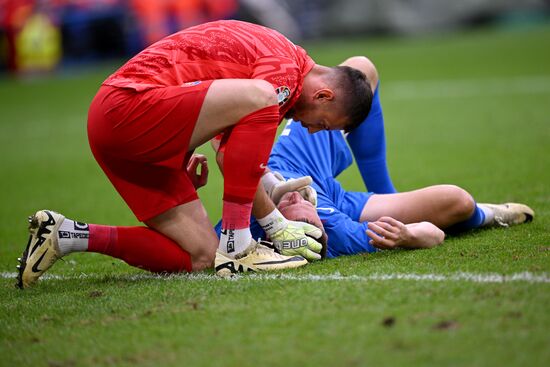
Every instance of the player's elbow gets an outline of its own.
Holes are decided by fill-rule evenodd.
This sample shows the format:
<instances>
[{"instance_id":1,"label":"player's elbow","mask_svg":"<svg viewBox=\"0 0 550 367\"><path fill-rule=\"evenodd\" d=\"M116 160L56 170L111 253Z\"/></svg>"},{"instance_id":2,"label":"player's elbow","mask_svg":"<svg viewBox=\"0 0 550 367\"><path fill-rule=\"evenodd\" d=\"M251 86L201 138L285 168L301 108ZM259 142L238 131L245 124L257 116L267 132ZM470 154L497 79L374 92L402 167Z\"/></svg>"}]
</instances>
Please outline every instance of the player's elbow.
<instances>
[{"instance_id":1,"label":"player's elbow","mask_svg":"<svg viewBox=\"0 0 550 367\"><path fill-rule=\"evenodd\" d=\"M368 58L364 56L354 56L345 60L341 65L343 65L358 69L364 73L369 81L372 89L374 90L378 84L379 76L376 68L373 62Z\"/></svg>"},{"instance_id":2,"label":"player's elbow","mask_svg":"<svg viewBox=\"0 0 550 367\"><path fill-rule=\"evenodd\" d=\"M442 230L434 226L435 228L433 231L431 238L430 245L426 248L432 248L440 245L444 243L445 237L445 232Z\"/></svg>"},{"instance_id":3,"label":"player's elbow","mask_svg":"<svg viewBox=\"0 0 550 367\"><path fill-rule=\"evenodd\" d=\"M401 247L418 248L422 248L426 249L435 247L443 243L445 238L445 233L439 228L433 224L429 222L422 222L406 225L411 229L412 235L411 242L406 245Z\"/></svg>"},{"instance_id":4,"label":"player's elbow","mask_svg":"<svg viewBox=\"0 0 550 367\"><path fill-rule=\"evenodd\" d=\"M422 248L432 248L440 245L444 242L445 238L445 232L440 229L436 227L432 229L432 233L428 236L427 237L423 245L418 247Z\"/></svg>"}]
</instances>

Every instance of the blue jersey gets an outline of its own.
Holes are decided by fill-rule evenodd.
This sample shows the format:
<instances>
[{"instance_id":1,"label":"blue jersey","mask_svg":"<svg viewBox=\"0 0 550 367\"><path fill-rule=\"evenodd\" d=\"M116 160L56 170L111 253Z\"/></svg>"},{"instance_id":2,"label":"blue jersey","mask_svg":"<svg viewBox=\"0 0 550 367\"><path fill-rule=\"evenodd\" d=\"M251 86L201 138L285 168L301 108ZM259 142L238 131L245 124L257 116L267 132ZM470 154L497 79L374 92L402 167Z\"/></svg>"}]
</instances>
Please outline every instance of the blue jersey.
<instances>
[{"instance_id":1,"label":"blue jersey","mask_svg":"<svg viewBox=\"0 0 550 367\"><path fill-rule=\"evenodd\" d=\"M327 258L364 252L373 252L377 250L369 244L369 238L366 234L367 224L359 221L362 210L372 193L366 192L346 192L335 178L352 164L355 158L366 188L376 193L391 193L396 192L390 179L386 163L385 140L383 118L377 87L369 115L362 124L345 137L341 131L321 131L311 135L299 122L289 121L273 148L268 165L271 170L279 172L287 179L310 175L313 180L312 187L317 191L318 199L317 210L328 237ZM256 221L251 220L251 231L254 238L265 238L265 233ZM216 226L218 233L220 225Z\"/></svg>"},{"instance_id":2,"label":"blue jersey","mask_svg":"<svg viewBox=\"0 0 550 367\"><path fill-rule=\"evenodd\" d=\"M274 146L269 159L268 165L271 170L280 172L283 176L292 178L310 175L315 182L321 182L327 179L333 179L352 164L352 156L344 137L342 131L321 131L314 134L309 134L306 128L302 127L300 123L290 120L285 127Z\"/></svg>"},{"instance_id":3,"label":"blue jersey","mask_svg":"<svg viewBox=\"0 0 550 367\"><path fill-rule=\"evenodd\" d=\"M328 235L328 243L327 256L331 257L362 252L371 252L376 250L368 243L369 239L366 233L366 223L359 222L361 212L370 195L369 193L349 193L344 190L335 178L353 163L351 152L341 131L323 131L311 134L298 122L290 121L281 134L272 151L268 165L271 170L279 172L286 178L295 178L308 175L312 177L313 181L312 187L317 191L318 199L317 211ZM262 229L258 226L253 226L255 230ZM258 235L258 232L253 231L253 235Z\"/></svg>"}]
</instances>

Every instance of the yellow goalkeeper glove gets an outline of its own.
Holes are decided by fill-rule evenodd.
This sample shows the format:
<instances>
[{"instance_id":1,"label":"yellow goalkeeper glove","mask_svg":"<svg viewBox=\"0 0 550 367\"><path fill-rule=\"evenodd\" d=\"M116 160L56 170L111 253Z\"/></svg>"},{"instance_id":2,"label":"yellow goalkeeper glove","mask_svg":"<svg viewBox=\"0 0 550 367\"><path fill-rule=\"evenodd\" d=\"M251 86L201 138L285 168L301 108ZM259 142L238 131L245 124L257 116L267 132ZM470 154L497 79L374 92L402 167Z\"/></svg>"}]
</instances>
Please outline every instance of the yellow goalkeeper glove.
<instances>
[{"instance_id":1,"label":"yellow goalkeeper glove","mask_svg":"<svg viewBox=\"0 0 550 367\"><path fill-rule=\"evenodd\" d=\"M320 239L323 234L322 230L312 225L307 223L288 220L276 209L267 216L257 220L268 235L274 246L281 254L288 256L300 255L309 261L320 260L321 256L322 245L314 239Z\"/></svg>"}]
</instances>

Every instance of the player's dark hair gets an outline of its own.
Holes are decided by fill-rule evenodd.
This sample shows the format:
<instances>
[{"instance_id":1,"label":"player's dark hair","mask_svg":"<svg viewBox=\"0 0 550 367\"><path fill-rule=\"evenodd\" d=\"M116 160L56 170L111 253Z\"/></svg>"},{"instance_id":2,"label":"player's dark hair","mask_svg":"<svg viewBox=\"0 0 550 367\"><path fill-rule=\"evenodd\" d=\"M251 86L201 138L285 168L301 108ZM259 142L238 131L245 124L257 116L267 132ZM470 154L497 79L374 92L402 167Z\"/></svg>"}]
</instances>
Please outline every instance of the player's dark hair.
<instances>
[{"instance_id":1,"label":"player's dark hair","mask_svg":"<svg viewBox=\"0 0 550 367\"><path fill-rule=\"evenodd\" d=\"M371 108L373 97L373 93L368 80L365 74L357 69L346 66L334 66L336 73L338 82L338 95L342 95L342 107L347 115L349 122L345 129L347 133L360 125L366 118Z\"/></svg>"}]
</instances>

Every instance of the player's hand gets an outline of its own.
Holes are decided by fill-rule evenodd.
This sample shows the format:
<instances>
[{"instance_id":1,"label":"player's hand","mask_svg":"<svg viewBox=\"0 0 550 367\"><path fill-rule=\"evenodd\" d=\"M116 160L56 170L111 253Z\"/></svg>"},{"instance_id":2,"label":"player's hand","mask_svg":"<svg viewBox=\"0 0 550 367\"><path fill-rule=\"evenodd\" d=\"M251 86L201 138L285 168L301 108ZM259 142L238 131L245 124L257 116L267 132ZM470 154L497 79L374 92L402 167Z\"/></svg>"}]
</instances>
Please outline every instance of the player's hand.
<instances>
[{"instance_id":1,"label":"player's hand","mask_svg":"<svg viewBox=\"0 0 550 367\"><path fill-rule=\"evenodd\" d=\"M266 187L266 191L274 203L277 205L284 194L293 191L299 192L301 196L315 206L317 205L317 193L310 185L312 184L312 180L311 176L303 176L298 178L285 180L283 176L278 172L274 171L266 174L272 174L277 179L274 184L271 183L270 187Z\"/></svg>"},{"instance_id":2,"label":"player's hand","mask_svg":"<svg viewBox=\"0 0 550 367\"><path fill-rule=\"evenodd\" d=\"M298 255L303 257L309 261L312 261L321 259L321 255L322 245L314 239L321 239L323 232L318 228L305 222L288 221L288 225L270 236L271 240L280 253L286 256L293 256Z\"/></svg>"},{"instance_id":3,"label":"player's hand","mask_svg":"<svg viewBox=\"0 0 550 367\"><path fill-rule=\"evenodd\" d=\"M367 235L372 239L368 242L373 246L380 249L393 249L411 242L411 234L407 226L401 222L391 217L381 217L376 221L368 223Z\"/></svg>"},{"instance_id":4,"label":"player's hand","mask_svg":"<svg viewBox=\"0 0 550 367\"><path fill-rule=\"evenodd\" d=\"M190 179L195 189L198 189L206 184L208 179L208 165L206 156L199 154L193 154L188 163L187 168L187 172ZM200 166L200 172L196 169Z\"/></svg>"}]
</instances>

